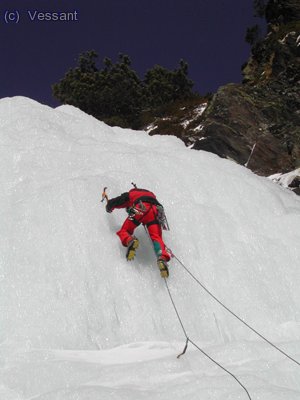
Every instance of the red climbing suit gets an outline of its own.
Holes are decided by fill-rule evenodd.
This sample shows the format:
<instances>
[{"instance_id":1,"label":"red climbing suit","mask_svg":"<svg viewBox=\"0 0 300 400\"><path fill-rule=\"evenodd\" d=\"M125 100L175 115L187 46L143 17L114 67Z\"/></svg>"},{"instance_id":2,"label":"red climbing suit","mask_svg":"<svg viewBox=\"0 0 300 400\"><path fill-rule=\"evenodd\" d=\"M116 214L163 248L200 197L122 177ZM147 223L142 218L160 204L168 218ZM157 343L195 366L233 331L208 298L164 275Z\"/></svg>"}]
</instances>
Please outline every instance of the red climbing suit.
<instances>
[{"instance_id":1,"label":"red climbing suit","mask_svg":"<svg viewBox=\"0 0 300 400\"><path fill-rule=\"evenodd\" d=\"M134 188L134 189L108 201L106 208L107 212L111 212L115 209L124 208L130 208L134 207L138 212L132 216L130 216L126 219L121 228L117 233L123 245L126 246L132 238L135 228L141 224L146 226L153 243L154 249L157 257L162 257L167 261L169 261L170 257L162 238L162 229L157 219L158 211L156 206L160 204L153 193L145 189Z\"/></svg>"}]
</instances>

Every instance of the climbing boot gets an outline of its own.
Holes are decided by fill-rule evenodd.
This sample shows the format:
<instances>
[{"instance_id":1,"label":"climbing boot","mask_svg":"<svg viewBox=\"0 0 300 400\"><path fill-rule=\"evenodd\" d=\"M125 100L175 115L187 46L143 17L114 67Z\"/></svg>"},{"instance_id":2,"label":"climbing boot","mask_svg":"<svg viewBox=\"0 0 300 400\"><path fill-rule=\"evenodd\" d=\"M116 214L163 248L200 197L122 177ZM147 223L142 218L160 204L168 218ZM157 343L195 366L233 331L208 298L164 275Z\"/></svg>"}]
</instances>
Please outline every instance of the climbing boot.
<instances>
[{"instance_id":1,"label":"climbing boot","mask_svg":"<svg viewBox=\"0 0 300 400\"><path fill-rule=\"evenodd\" d=\"M157 261L158 269L159 267L160 273L162 278L167 278L169 275L168 265L166 261L163 257L160 257Z\"/></svg>"},{"instance_id":2,"label":"climbing boot","mask_svg":"<svg viewBox=\"0 0 300 400\"><path fill-rule=\"evenodd\" d=\"M134 259L136 252L137 247L138 249L139 243L139 242L137 238L136 237L132 237L128 242L127 246L127 250L126 257L127 261L130 261Z\"/></svg>"}]
</instances>

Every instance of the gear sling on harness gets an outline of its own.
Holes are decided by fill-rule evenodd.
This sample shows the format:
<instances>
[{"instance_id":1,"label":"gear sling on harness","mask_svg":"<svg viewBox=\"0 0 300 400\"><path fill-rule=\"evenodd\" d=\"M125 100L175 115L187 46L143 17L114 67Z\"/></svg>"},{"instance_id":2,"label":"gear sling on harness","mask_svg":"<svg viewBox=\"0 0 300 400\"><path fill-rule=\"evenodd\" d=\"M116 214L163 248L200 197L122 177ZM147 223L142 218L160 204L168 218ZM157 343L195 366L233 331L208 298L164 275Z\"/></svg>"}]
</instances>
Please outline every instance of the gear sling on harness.
<instances>
[{"instance_id":1,"label":"gear sling on harness","mask_svg":"<svg viewBox=\"0 0 300 400\"><path fill-rule=\"evenodd\" d=\"M149 196L141 196L134 201L133 205L133 209L136 210L135 206L139 205L141 209L138 209L138 214L141 210L141 213L143 213L143 209L146 210L143 204L143 202L151 204L156 206L157 212L156 218L149 222L145 224L148 227L152 225L156 224L161 226L163 230L169 230L169 226L167 220L164 210L164 207L159 203L157 199ZM148 209L147 214L149 211Z\"/></svg>"}]
</instances>

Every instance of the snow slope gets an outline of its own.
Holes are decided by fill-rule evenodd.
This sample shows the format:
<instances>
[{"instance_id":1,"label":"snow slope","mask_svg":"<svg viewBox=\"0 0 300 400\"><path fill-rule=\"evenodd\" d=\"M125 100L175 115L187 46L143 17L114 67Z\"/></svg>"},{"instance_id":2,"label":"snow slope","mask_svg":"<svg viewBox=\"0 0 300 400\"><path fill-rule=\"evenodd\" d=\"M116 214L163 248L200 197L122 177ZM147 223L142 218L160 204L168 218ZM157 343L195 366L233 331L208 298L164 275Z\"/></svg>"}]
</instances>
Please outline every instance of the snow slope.
<instances>
[{"instance_id":1,"label":"snow slope","mask_svg":"<svg viewBox=\"0 0 300 400\"><path fill-rule=\"evenodd\" d=\"M156 265L151 244L142 227L135 231L141 243L136 259L128 264L124 258L125 251L115 234L126 215L122 209L108 215L101 200L102 187L108 186L108 195L113 197L129 189L132 181L155 192L166 210L171 230L165 234L165 240L175 254L203 284L238 315L300 362L300 198L264 178L256 176L247 169L209 153L187 149L176 137L158 136L150 137L146 133L109 127L69 105L52 109L24 97L0 99L0 289L0 398L4 400L172 399L244 399L248 396L233 379L190 345L186 355L178 360L176 356L184 346L185 338ZM198 286L174 259L170 265L169 286L189 337L242 381L253 399L300 400L300 368L260 339L222 308Z\"/></svg>"}]
</instances>

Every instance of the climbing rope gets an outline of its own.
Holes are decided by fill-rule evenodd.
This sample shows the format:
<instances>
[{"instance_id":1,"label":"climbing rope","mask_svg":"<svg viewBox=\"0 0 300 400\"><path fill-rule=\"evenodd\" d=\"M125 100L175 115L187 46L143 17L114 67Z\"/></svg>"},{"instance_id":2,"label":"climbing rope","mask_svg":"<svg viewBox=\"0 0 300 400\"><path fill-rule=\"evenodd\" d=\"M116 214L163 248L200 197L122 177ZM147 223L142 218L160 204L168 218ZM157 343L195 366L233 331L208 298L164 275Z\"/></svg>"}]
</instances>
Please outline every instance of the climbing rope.
<instances>
[{"instance_id":1,"label":"climbing rope","mask_svg":"<svg viewBox=\"0 0 300 400\"><path fill-rule=\"evenodd\" d=\"M266 342L289 359L295 363L300 366L299 362L285 352L247 323L230 309L222 302L195 277L178 257L169 249L171 257L177 260L177 261L192 278L219 304L226 310L236 318L257 335ZM167 291L176 314L183 331L186 338L186 343L184 348L182 352L176 357L179 358L186 352L189 341L195 347L204 355L223 370L235 379L238 384L243 388L247 395L250 400L252 400L248 391L246 388L233 373L228 370L210 356L202 349L188 337L187 333L173 298L166 279L165 277L164 279ZM150 235L146 227L144 227L147 234L151 243L152 243Z\"/></svg>"},{"instance_id":2,"label":"climbing rope","mask_svg":"<svg viewBox=\"0 0 300 400\"><path fill-rule=\"evenodd\" d=\"M201 348L189 338L186 331L183 323L172 296L171 292L168 285L167 280L168 279L164 278L165 284L171 301L179 321L183 331L186 338L186 343L183 351L176 357L178 358L186 352L188 345L189 341L195 347L204 355L223 370L236 380L237 383L243 388L247 395L250 400L252 400L248 391L246 388L234 374L228 370L218 362L209 355Z\"/></svg>"},{"instance_id":3,"label":"climbing rope","mask_svg":"<svg viewBox=\"0 0 300 400\"><path fill-rule=\"evenodd\" d=\"M250 400L252 400L249 393L246 388L238 379L234 374L229 371L219 363L210 356L202 349L189 338L181 318L174 301L170 290L166 278L163 278L165 282L166 288L175 311L183 331L186 338L186 343L184 348L182 352L176 357L179 358L186 352L188 345L189 342L193 344L200 352L208 358L214 363L227 373L234 378L237 382L245 391L249 399ZM152 245L152 241L149 233L147 228L144 225L144 228L151 243ZM176 257L175 256L171 251L172 257Z\"/></svg>"},{"instance_id":4,"label":"climbing rope","mask_svg":"<svg viewBox=\"0 0 300 400\"><path fill-rule=\"evenodd\" d=\"M225 305L202 284L189 270L176 256L173 252L172 257L176 259L178 262L185 270L202 288L217 302L225 309L236 318L252 331L262 339L278 351L284 355L299 366L300 366L300 363L276 345L269 340L264 336L252 327L236 314Z\"/></svg>"}]
</instances>

